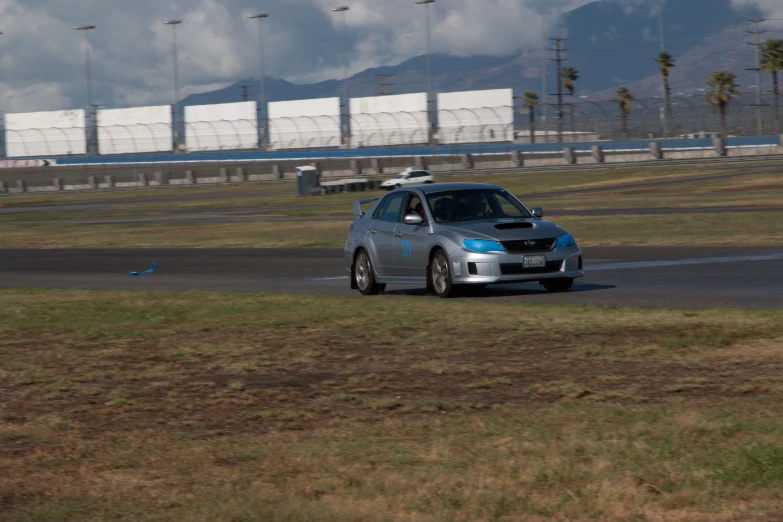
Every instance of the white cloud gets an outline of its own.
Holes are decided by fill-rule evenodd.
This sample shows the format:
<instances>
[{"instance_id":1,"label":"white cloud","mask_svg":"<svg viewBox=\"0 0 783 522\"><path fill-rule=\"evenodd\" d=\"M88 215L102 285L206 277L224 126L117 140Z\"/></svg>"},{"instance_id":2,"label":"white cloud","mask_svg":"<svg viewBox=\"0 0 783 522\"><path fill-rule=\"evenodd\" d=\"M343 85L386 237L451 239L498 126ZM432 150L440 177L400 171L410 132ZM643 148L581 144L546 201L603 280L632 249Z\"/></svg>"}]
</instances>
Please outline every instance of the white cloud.
<instances>
[{"instance_id":1,"label":"white cloud","mask_svg":"<svg viewBox=\"0 0 783 522\"><path fill-rule=\"evenodd\" d=\"M258 77L258 23L264 24L267 73L294 81L310 81L342 77L340 18L329 10L342 1L352 9L346 15L351 74L372 66L390 65L425 52L425 8L409 0L197 0L0 0L0 46L0 111L9 112L74 108L86 105L84 61L81 34L73 30L74 25L91 23L99 26L90 33L93 49L94 102L113 106L169 103L172 99L171 29L160 22L174 17L184 20L178 28L181 95L219 88L246 77ZM590 0L441 0L431 5L433 51L459 55L487 54L504 55L520 48L538 48L541 14L551 17L584 4ZM738 5L751 2L783 19L781 0L732 0ZM261 22L244 18L261 7L269 12L271 17ZM645 5L650 0L611 0L629 6Z\"/></svg>"}]
</instances>

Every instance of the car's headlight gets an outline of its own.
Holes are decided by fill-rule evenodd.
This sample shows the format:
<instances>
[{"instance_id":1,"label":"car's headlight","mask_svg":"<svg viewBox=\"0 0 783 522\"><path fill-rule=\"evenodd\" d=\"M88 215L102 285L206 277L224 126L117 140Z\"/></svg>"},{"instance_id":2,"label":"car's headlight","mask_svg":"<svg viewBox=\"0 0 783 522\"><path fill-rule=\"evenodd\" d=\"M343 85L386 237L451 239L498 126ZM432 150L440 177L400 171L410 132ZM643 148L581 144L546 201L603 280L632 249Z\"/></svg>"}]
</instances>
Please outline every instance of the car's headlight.
<instances>
[{"instance_id":1,"label":"car's headlight","mask_svg":"<svg viewBox=\"0 0 783 522\"><path fill-rule=\"evenodd\" d=\"M480 253L497 252L503 252L505 251L502 245L498 242L493 240L471 239L465 239L463 242L464 247L469 250Z\"/></svg>"},{"instance_id":2,"label":"car's headlight","mask_svg":"<svg viewBox=\"0 0 783 522\"><path fill-rule=\"evenodd\" d=\"M576 246L576 242L571 234L566 234L557 238L557 242L556 243L555 248L570 248Z\"/></svg>"}]
</instances>

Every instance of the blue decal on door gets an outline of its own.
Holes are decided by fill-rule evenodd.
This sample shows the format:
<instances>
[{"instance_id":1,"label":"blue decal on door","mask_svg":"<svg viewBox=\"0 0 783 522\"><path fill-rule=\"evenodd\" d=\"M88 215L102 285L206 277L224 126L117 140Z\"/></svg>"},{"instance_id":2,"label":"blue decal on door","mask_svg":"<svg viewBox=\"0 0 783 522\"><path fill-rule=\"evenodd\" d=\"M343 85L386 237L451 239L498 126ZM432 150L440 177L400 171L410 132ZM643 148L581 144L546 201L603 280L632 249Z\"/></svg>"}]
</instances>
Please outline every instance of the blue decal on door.
<instances>
[{"instance_id":1,"label":"blue decal on door","mask_svg":"<svg viewBox=\"0 0 783 522\"><path fill-rule=\"evenodd\" d=\"M412 257L411 245L411 241L409 240L400 240L402 252L400 257L408 257L408 258Z\"/></svg>"}]
</instances>

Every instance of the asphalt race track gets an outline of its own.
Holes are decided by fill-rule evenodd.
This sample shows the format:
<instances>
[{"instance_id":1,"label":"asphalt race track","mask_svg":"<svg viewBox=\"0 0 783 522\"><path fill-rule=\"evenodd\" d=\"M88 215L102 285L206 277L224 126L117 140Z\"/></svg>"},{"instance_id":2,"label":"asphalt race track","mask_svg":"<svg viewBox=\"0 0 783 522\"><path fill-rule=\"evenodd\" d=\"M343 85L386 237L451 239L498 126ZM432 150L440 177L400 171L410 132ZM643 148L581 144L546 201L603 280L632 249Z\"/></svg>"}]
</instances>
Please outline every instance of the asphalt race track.
<instances>
[{"instance_id":1,"label":"asphalt race track","mask_svg":"<svg viewBox=\"0 0 783 522\"><path fill-rule=\"evenodd\" d=\"M184 291L199 290L235 292L331 295L362 297L350 288L340 249L60 249L26 250L0 250L0 288L51 288ZM597 247L584 249L587 276L577 282L571 292L564 294L548 294L538 284L500 285L466 294L462 299L510 301L543 304L588 304L680 308L726 307L731 308L780 308L783 302L783 248L683 247ZM424 289L389 286L383 299L397 299L408 295L424 299ZM133 277L129 272L147 270L153 260L158 264L155 274Z\"/></svg>"}]
</instances>

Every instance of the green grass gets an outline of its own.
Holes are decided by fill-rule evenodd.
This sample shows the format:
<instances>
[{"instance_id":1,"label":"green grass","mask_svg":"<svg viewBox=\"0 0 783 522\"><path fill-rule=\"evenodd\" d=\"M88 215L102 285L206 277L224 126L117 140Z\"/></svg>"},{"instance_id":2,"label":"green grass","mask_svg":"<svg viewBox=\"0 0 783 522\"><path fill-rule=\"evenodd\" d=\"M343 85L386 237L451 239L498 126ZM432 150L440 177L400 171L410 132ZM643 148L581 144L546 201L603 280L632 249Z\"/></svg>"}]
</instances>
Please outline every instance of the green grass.
<instances>
[{"instance_id":1,"label":"green grass","mask_svg":"<svg viewBox=\"0 0 783 522\"><path fill-rule=\"evenodd\" d=\"M339 247L345 243L353 199L384 195L380 191L303 198L290 194L270 194L268 188L279 188L285 184L269 184L220 187L192 187L155 191L141 191L150 202L127 204L121 199L93 212L0 216L0 248L113 247ZM590 195L554 197L526 197L526 194L571 188L605 186L622 183L708 174L721 171L717 166L701 167L610 169L590 171L444 176L443 180L480 181L499 184L515 192L528 205L558 210L579 209L628 209L625 215L577 217L571 216L555 217L555 221L571 231L583 246L602 245L778 245L783 237L783 222L777 212L740 213L633 215L633 209L651 207L748 206L777 205L781 204L776 175L768 173L733 176L729 178L696 182L688 181L652 187L640 187ZM345 221L277 222L121 224L104 225L55 223L64 220L108 217L163 216L175 211L195 213L223 210L296 217L346 217ZM171 202L156 202L156 194L211 194L208 200L187 199ZM107 196L102 194L62 195L67 202ZM13 204L45 201L31 197L2 199ZM124 198L132 193L120 192ZM49 202L58 199L48 195Z\"/></svg>"},{"instance_id":2,"label":"green grass","mask_svg":"<svg viewBox=\"0 0 783 522\"><path fill-rule=\"evenodd\" d=\"M343 247L347 236L351 220L319 221L194 224L98 224L78 225L56 224L24 224L4 225L0 237L0 248L48 248L169 247ZM775 246L783 243L783 222L778 211L688 214L581 216L561 216L553 220L573 234L581 246L641 245L652 246L742 245Z\"/></svg>"},{"instance_id":3,"label":"green grass","mask_svg":"<svg viewBox=\"0 0 783 522\"><path fill-rule=\"evenodd\" d=\"M152 200L159 197L180 196L198 194L208 194L218 196L228 194L247 194L262 193L274 190L295 190L295 186L290 182L261 182L250 184L240 184L220 186L181 186L153 187L141 189L99 190L69 193L65 192L36 195L17 195L1 194L0 202L4 206L37 205L66 202L82 202L134 198L148 198Z\"/></svg>"},{"instance_id":4,"label":"green grass","mask_svg":"<svg viewBox=\"0 0 783 522\"><path fill-rule=\"evenodd\" d=\"M386 298L357 299L230 294L0 290L0 380L4 397L0 413L0 465L0 494L3 520L363 520L726 520L766 520L779 513L783 502L783 322L779 311L698 310L690 311L572 306L531 306L509 303Z\"/></svg>"}]
</instances>

